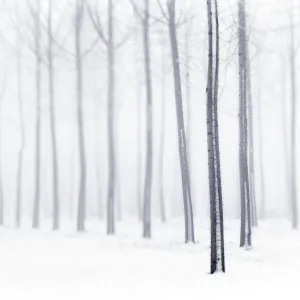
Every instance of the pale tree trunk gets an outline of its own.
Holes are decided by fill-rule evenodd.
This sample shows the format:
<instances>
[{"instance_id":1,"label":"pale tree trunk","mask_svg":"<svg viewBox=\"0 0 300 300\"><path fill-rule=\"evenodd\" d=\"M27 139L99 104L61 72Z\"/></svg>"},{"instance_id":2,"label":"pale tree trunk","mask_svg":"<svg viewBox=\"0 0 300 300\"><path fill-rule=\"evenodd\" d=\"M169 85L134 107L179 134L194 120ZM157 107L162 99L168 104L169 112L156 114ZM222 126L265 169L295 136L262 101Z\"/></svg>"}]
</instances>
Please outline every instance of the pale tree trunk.
<instances>
[{"instance_id":1,"label":"pale tree trunk","mask_svg":"<svg viewBox=\"0 0 300 300\"><path fill-rule=\"evenodd\" d=\"M141 148L142 132L141 128L142 126L141 104L142 99L141 92L140 72L139 65L139 61L138 59L140 50L138 40L139 35L138 32L138 25L136 28L136 47L135 51L136 59L136 80L137 88L136 92L137 108L137 128L136 126L137 132L136 131L137 139L137 197L137 204L138 220L142 222L142 204L141 200L142 194L141 189L142 191L142 182L141 178L142 168L142 146Z\"/></svg>"},{"instance_id":2,"label":"pale tree trunk","mask_svg":"<svg viewBox=\"0 0 300 300\"><path fill-rule=\"evenodd\" d=\"M246 25L245 4L245 0L239 0L238 8L239 26L238 32L239 36L239 106L239 116L240 124L239 128L240 132L240 174L241 220L241 226L240 247L247 247L251 246L251 222L250 201L248 160L248 140L247 107L247 76L248 78L247 67Z\"/></svg>"},{"instance_id":3,"label":"pale tree trunk","mask_svg":"<svg viewBox=\"0 0 300 300\"><path fill-rule=\"evenodd\" d=\"M51 134L52 156L52 175L53 193L52 198L53 196L53 221L52 226L53 230L59 230L60 218L59 198L58 177L58 173L57 150L56 125L55 118L55 106L54 81L53 48L53 44L52 21L52 7L53 5L52 0L49 0L48 23L48 63L49 85L50 112L50 128Z\"/></svg>"},{"instance_id":4,"label":"pale tree trunk","mask_svg":"<svg viewBox=\"0 0 300 300\"><path fill-rule=\"evenodd\" d=\"M187 154L186 139L184 120L183 106L182 101L182 93L180 73L180 66L178 48L176 31L175 10L175 0L168 0L168 23L171 47L173 68L176 109L177 119L178 141L180 162L181 172L182 186L184 206L185 224L185 242L195 242L194 235L194 227L193 216L192 201L191 196L189 171Z\"/></svg>"},{"instance_id":5,"label":"pale tree trunk","mask_svg":"<svg viewBox=\"0 0 300 300\"><path fill-rule=\"evenodd\" d=\"M18 100L18 104L20 123L20 147L18 155L18 159L17 182L17 192L16 207L15 224L18 229L21 224L22 201L22 182L23 160L24 155L25 137L25 131L24 116L23 109L22 86L22 65L21 42L21 37L19 33L18 38L17 63L17 80Z\"/></svg>"},{"instance_id":6,"label":"pale tree trunk","mask_svg":"<svg viewBox=\"0 0 300 300\"><path fill-rule=\"evenodd\" d=\"M296 133L297 135L296 128L296 99L297 95L296 86L296 53L295 48L294 25L293 16L292 12L290 17L291 23L291 39L290 56L290 60L291 92L291 149L290 160L291 158L290 168L291 174L289 178L291 187L291 209L292 225L293 229L298 229L298 216L297 193L297 183L296 160Z\"/></svg>"},{"instance_id":7,"label":"pale tree trunk","mask_svg":"<svg viewBox=\"0 0 300 300\"><path fill-rule=\"evenodd\" d=\"M185 34L185 73L186 79L185 77L186 82L185 86L186 108L186 120L187 118L186 127L186 131L187 153L188 161L190 168L190 172L192 175L192 165L191 160L192 162L191 156L192 158L191 143L191 125L192 121L191 116L192 116L191 109L192 109L191 104L191 90L190 71L190 67L191 49L190 45L191 41L190 40L192 21L186 23ZM193 196L192 198L193 210L194 214L196 214L196 207ZM191 179L191 192L192 190L192 181Z\"/></svg>"},{"instance_id":8,"label":"pale tree trunk","mask_svg":"<svg viewBox=\"0 0 300 300\"><path fill-rule=\"evenodd\" d=\"M207 0L208 24L208 44L209 48L208 59L208 72L207 95L207 133L208 151L209 173L210 207L211 229L211 274L220 271L225 272L224 234L223 221L223 207L222 198L221 175L219 144L218 111L218 99L219 77L219 28L218 5L217 0L214 1L214 12L215 18L213 18L212 0ZM214 48L216 52L214 55Z\"/></svg>"},{"instance_id":9,"label":"pale tree trunk","mask_svg":"<svg viewBox=\"0 0 300 300\"><path fill-rule=\"evenodd\" d=\"M109 0L108 7L108 38L107 42L108 60L108 149L109 169L108 188L107 211L107 234L111 235L115 234L115 201L116 179L116 167L115 138L115 129L114 125L115 117L115 64L114 41L114 28L113 24L114 8L113 0Z\"/></svg>"},{"instance_id":10,"label":"pale tree trunk","mask_svg":"<svg viewBox=\"0 0 300 300\"><path fill-rule=\"evenodd\" d=\"M77 113L78 135L79 159L79 191L78 200L77 223L77 231L84 231L85 229L86 200L86 169L85 146L84 130L83 117L83 86L82 63L82 49L81 44L82 40L82 24L84 11L84 5L82 0L77 0L76 7L75 32L75 39L76 61L76 72L77 94Z\"/></svg>"},{"instance_id":11,"label":"pale tree trunk","mask_svg":"<svg viewBox=\"0 0 300 300\"><path fill-rule=\"evenodd\" d=\"M143 24L143 37L144 55L145 65L146 87L146 137L146 168L145 173L144 194L143 217L143 238L151 238L151 201L152 179L152 159L153 155L152 150L153 139L152 134L152 85L151 70L150 51L149 28L149 22L150 18L149 11L149 0L145 0L145 6Z\"/></svg>"},{"instance_id":12,"label":"pale tree trunk","mask_svg":"<svg viewBox=\"0 0 300 300\"><path fill-rule=\"evenodd\" d=\"M247 83L247 87L248 104L247 106L248 110L249 138L249 179L251 206L251 223L253 227L257 227L258 223L257 222L256 197L255 182L255 177L254 154L254 144L253 121L253 102L252 95L251 72L251 67L249 53L249 42L247 42L247 70L248 74Z\"/></svg>"},{"instance_id":13,"label":"pale tree trunk","mask_svg":"<svg viewBox=\"0 0 300 300\"><path fill-rule=\"evenodd\" d=\"M166 60L165 51L165 41L163 36L161 47L162 51L161 55L162 67L162 82L161 89L162 87L161 110L161 126L160 147L160 151L159 170L160 177L159 188L159 193L160 201L159 199L160 207L161 220L163 224L164 223L166 222L166 209L164 191L164 165L165 143L165 112L166 90L166 69L165 58Z\"/></svg>"},{"instance_id":14,"label":"pale tree trunk","mask_svg":"<svg viewBox=\"0 0 300 300\"><path fill-rule=\"evenodd\" d=\"M35 81L36 79L36 123L35 134L36 142L35 165L35 184L34 201L32 226L37 230L40 226L40 208L41 202L40 195L41 177L40 179L41 171L41 61L41 20L40 22L41 11L40 0L36 0L36 10L34 18L35 38L34 36L35 42L36 70Z\"/></svg>"}]
</instances>

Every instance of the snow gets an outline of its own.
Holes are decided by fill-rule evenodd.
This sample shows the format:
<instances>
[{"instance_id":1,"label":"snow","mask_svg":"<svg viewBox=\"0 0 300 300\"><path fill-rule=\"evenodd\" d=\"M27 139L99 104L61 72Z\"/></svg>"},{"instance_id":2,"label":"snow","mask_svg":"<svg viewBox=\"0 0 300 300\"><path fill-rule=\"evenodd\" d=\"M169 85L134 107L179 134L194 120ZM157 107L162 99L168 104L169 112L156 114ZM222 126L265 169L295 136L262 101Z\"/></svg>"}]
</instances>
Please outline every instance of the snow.
<instances>
[{"instance_id":1,"label":"snow","mask_svg":"<svg viewBox=\"0 0 300 300\"><path fill-rule=\"evenodd\" d=\"M297 295L300 275L300 233L290 230L290 224L283 221L270 221L261 223L259 229L254 230L252 250L238 248L239 236L239 221L225 221L226 264L227 270L226 274L209 275L209 233L207 224L196 224L196 237L199 241L196 245L184 244L183 219L170 221L167 225L154 224L154 236L152 240L141 239L141 225L131 221L118 222L118 234L114 237L105 236L105 224L90 223L88 232L76 234L70 226L61 232L53 233L46 228L40 231L25 229L17 230L6 228L0 230L0 287L1 299L8 300L44 300L53 299L57 300L80 299L92 300L97 299L109 300L122 299L222 299L275 299Z\"/></svg>"}]
</instances>

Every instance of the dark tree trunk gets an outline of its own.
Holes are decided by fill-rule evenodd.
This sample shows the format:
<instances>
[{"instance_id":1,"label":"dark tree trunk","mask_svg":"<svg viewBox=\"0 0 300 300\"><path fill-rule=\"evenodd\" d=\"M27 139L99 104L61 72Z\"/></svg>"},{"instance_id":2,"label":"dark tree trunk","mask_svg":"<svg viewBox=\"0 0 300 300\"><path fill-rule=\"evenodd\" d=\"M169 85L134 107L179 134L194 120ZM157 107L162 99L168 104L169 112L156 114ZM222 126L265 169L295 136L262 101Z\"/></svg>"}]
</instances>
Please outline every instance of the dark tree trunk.
<instances>
[{"instance_id":1,"label":"dark tree trunk","mask_svg":"<svg viewBox=\"0 0 300 300\"><path fill-rule=\"evenodd\" d=\"M208 44L209 48L208 59L208 72L207 95L207 131L208 153L209 170L210 204L211 232L211 272L212 274L219 270L225 272L224 236L223 219L223 206L222 199L221 176L220 156L219 149L218 108L219 69L219 30L218 7L217 0L214 1L214 10L215 18L213 18L213 13L211 0L207 0L208 24ZM216 52L214 56L214 48Z\"/></svg>"},{"instance_id":2,"label":"dark tree trunk","mask_svg":"<svg viewBox=\"0 0 300 300\"><path fill-rule=\"evenodd\" d=\"M178 139L179 152L181 172L182 184L184 206L185 224L185 242L195 242L194 235L193 213L191 196L190 183L188 161L187 157L186 138L185 130L183 109L182 98L182 93L180 73L180 66L178 50L177 37L176 32L175 9L175 0L168 0L169 27L169 31L171 46L173 67L174 83L176 106L177 121Z\"/></svg>"}]
</instances>

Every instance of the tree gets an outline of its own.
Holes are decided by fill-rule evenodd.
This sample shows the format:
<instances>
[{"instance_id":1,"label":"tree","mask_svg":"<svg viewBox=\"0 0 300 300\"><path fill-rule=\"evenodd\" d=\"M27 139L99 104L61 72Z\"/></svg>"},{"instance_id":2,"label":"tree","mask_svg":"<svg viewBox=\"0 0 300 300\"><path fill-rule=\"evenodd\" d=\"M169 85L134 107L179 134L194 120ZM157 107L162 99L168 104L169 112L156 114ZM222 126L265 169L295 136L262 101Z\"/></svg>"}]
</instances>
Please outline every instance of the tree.
<instances>
[{"instance_id":1,"label":"tree","mask_svg":"<svg viewBox=\"0 0 300 300\"><path fill-rule=\"evenodd\" d=\"M162 14L168 26L169 30L170 43L172 56L175 98L176 108L177 124L178 142L180 163L183 195L185 224L185 242L195 242L194 233L194 229L193 212L191 195L190 180L189 167L187 153L186 138L183 109L182 96L182 90L180 72L180 63L177 39L177 27L181 24L176 22L176 0L167 0L167 11L165 11L160 2L158 2L160 6Z\"/></svg>"},{"instance_id":2,"label":"tree","mask_svg":"<svg viewBox=\"0 0 300 300\"><path fill-rule=\"evenodd\" d=\"M133 1L132 2L133 7L137 15L139 16L142 23L143 33L144 66L145 68L146 92L146 136L147 134L146 143L146 165L144 186L143 217L143 238L151 238L151 201L152 181L153 147L153 140L152 117L153 111L152 104L152 82L151 67L150 44L149 25L150 19L149 0L145 0L143 12L141 13Z\"/></svg>"},{"instance_id":3,"label":"tree","mask_svg":"<svg viewBox=\"0 0 300 300\"><path fill-rule=\"evenodd\" d=\"M296 128L296 100L297 96L296 83L296 61L295 38L295 27L293 15L293 12L291 12L290 19L291 24L290 27L291 40L290 51L290 68L291 90L291 145L290 152L291 150L290 157L290 171L291 173L289 177L291 186L291 209L292 225L293 229L298 229L298 216L297 193L297 186L296 157L296 139L297 135Z\"/></svg>"},{"instance_id":4,"label":"tree","mask_svg":"<svg viewBox=\"0 0 300 300\"><path fill-rule=\"evenodd\" d=\"M114 0L108 0L108 24L107 35L104 31L99 13L96 8L92 9L88 5L89 15L94 28L106 48L107 56L108 82L107 92L108 102L108 153L109 170L108 181L107 214L107 234L111 235L115 234L115 222L116 190L116 168L115 123L115 55L115 51L124 44L128 37L127 34L119 43L115 41L114 16Z\"/></svg>"},{"instance_id":5,"label":"tree","mask_svg":"<svg viewBox=\"0 0 300 300\"><path fill-rule=\"evenodd\" d=\"M41 180L40 175L41 177L41 79L42 71L41 69L42 65L41 42L41 5L40 0L36 0L36 6L35 10L30 6L31 13L34 21L34 51L36 62L35 78L36 90L36 125L35 132L36 142L35 165L35 189L34 198L33 217L32 224L33 228L38 229L40 226L40 209L41 201L40 196L41 192L40 190Z\"/></svg>"},{"instance_id":6,"label":"tree","mask_svg":"<svg viewBox=\"0 0 300 300\"><path fill-rule=\"evenodd\" d=\"M16 208L15 223L17 228L20 227L21 223L22 199L22 180L23 162L25 146L25 130L24 117L23 108L22 85L22 63L21 40L21 36L20 32L17 32L17 83L18 99L18 103L20 123L20 146L18 156L17 184L17 191Z\"/></svg>"},{"instance_id":7,"label":"tree","mask_svg":"<svg viewBox=\"0 0 300 300\"><path fill-rule=\"evenodd\" d=\"M210 206L211 232L211 273L213 274L217 271L221 271L225 272L224 236L223 219L223 208L222 197L221 174L220 163L219 140L218 117L218 99L219 77L219 26L218 5L217 0L214 0L214 14L211 0L207 0L208 24L208 69L207 92L207 132L208 152L209 174Z\"/></svg>"},{"instance_id":8,"label":"tree","mask_svg":"<svg viewBox=\"0 0 300 300\"><path fill-rule=\"evenodd\" d=\"M164 224L166 221L166 210L164 190L164 165L165 143L165 129L166 99L166 66L165 59L166 61L165 50L165 40L164 35L162 32L161 49L162 74L161 87L161 92L162 90L161 99L161 134L160 138L159 171L160 176L159 193L159 197L161 220Z\"/></svg>"},{"instance_id":9,"label":"tree","mask_svg":"<svg viewBox=\"0 0 300 300\"><path fill-rule=\"evenodd\" d=\"M52 156L52 164L53 168L52 172L53 194L53 222L52 226L53 230L58 230L60 221L59 197L58 176L57 146L56 130L55 111L55 98L54 75L54 68L53 45L53 26L52 15L53 5L52 0L49 0L48 5L48 27L47 25L48 33L48 68L49 88L50 110L50 126L51 134Z\"/></svg>"},{"instance_id":10,"label":"tree","mask_svg":"<svg viewBox=\"0 0 300 300\"><path fill-rule=\"evenodd\" d=\"M247 57L247 69L248 73L247 84L247 91L248 103L247 107L248 111L249 137L248 135L249 143L249 182L251 206L251 223L253 227L257 227L258 223L257 222L256 197L255 186L255 177L254 154L254 144L253 121L253 102L252 95L251 72L251 67L249 51L249 40L246 45L248 54Z\"/></svg>"},{"instance_id":11,"label":"tree","mask_svg":"<svg viewBox=\"0 0 300 300\"><path fill-rule=\"evenodd\" d=\"M238 5L238 14L239 24L238 28L239 48L239 132L240 139L239 152L240 174L240 186L241 208L241 224L240 247L251 247L251 206L249 180L248 155L248 126L247 119L248 121L247 110L247 84L248 80L247 59L247 54L246 25L245 4L245 0L239 0Z\"/></svg>"},{"instance_id":12,"label":"tree","mask_svg":"<svg viewBox=\"0 0 300 300\"><path fill-rule=\"evenodd\" d=\"M82 31L84 11L84 5L83 0L76 0L75 25L75 49L76 69L77 103L77 122L78 130L79 164L80 171L79 188L77 218L77 231L84 231L85 229L86 198L86 169L85 138L83 120L83 73L82 60L83 56L82 47Z\"/></svg>"}]
</instances>

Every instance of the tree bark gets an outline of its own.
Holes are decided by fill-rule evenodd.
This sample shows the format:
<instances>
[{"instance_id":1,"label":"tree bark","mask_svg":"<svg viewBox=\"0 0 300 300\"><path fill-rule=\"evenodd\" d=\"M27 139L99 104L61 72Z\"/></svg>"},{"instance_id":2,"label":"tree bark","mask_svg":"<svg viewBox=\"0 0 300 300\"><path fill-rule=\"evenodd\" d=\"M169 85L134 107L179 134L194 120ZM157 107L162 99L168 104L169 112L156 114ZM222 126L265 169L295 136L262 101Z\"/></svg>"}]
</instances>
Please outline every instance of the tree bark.
<instances>
[{"instance_id":1,"label":"tree bark","mask_svg":"<svg viewBox=\"0 0 300 300\"><path fill-rule=\"evenodd\" d=\"M207 91L207 134L208 152L209 174L210 207L211 227L211 272L212 274L218 271L225 271L224 237L223 218L222 187L221 189L221 170L220 163L219 140L218 117L218 99L219 77L219 28L218 5L217 0L214 1L214 10L215 18L213 19L212 0L207 0L208 24L208 47L209 51L208 56L208 68ZM212 23L215 19L215 25ZM214 56L214 48L216 52Z\"/></svg>"},{"instance_id":2,"label":"tree bark","mask_svg":"<svg viewBox=\"0 0 300 300\"><path fill-rule=\"evenodd\" d=\"M240 186L241 208L241 226L240 247L251 247L251 224L250 199L249 180L248 157L248 135L247 112L247 76L248 78L247 69L246 25L245 6L245 0L239 0L238 7L239 29L238 31L239 39L239 111L240 149L239 159L240 163Z\"/></svg>"}]
</instances>

